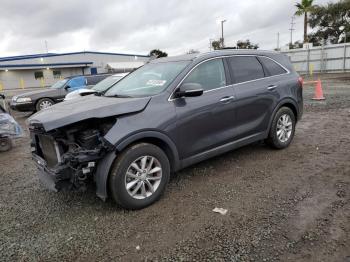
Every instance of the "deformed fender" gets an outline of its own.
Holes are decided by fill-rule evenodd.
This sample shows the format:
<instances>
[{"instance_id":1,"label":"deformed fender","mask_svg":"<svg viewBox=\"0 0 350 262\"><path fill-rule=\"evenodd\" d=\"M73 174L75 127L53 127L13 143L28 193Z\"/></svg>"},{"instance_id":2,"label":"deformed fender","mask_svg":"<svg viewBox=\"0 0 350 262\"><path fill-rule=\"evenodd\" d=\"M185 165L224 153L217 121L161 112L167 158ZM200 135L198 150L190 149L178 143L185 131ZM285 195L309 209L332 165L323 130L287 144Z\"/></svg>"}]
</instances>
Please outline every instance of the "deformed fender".
<instances>
[{"instance_id":1,"label":"deformed fender","mask_svg":"<svg viewBox=\"0 0 350 262\"><path fill-rule=\"evenodd\" d=\"M124 139L119 143L115 144L115 151L110 152L98 163L97 168L95 175L96 191L96 195L104 201L106 200L108 195L107 188L109 172L112 165L118 153L125 149L128 146L134 142L141 139L154 138L161 140L168 145L170 149L174 159L173 168L175 172L180 168L178 152L175 145L171 139L166 135L156 131L144 131L132 135Z\"/></svg>"},{"instance_id":2,"label":"deformed fender","mask_svg":"<svg viewBox=\"0 0 350 262\"><path fill-rule=\"evenodd\" d=\"M107 192L107 182L110 169L114 161L117 156L117 152L113 151L111 152L110 152L98 163L97 168L95 175L96 191L96 195L104 201L106 200L108 195Z\"/></svg>"},{"instance_id":3,"label":"deformed fender","mask_svg":"<svg viewBox=\"0 0 350 262\"><path fill-rule=\"evenodd\" d=\"M175 144L167 135L157 131L151 130L149 130L145 131L139 132L128 137L124 139L119 143L115 146L118 151L121 151L127 147L127 146L136 141L141 139L154 138L158 139L162 141L167 144L168 148L169 147L174 158L174 169L177 170L179 162L179 157L177 149Z\"/></svg>"}]
</instances>

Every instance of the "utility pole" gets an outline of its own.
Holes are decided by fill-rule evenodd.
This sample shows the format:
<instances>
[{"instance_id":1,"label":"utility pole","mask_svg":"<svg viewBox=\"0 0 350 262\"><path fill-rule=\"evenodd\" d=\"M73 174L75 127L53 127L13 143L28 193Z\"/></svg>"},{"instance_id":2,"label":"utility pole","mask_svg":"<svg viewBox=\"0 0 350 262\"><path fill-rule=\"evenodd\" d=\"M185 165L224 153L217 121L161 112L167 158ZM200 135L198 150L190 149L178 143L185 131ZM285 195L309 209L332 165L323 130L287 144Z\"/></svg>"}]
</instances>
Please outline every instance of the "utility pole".
<instances>
[{"instance_id":1,"label":"utility pole","mask_svg":"<svg viewBox=\"0 0 350 262\"><path fill-rule=\"evenodd\" d=\"M227 21L225 20L221 20L221 47L224 48L224 43L223 28L223 23Z\"/></svg>"},{"instance_id":2,"label":"utility pole","mask_svg":"<svg viewBox=\"0 0 350 262\"><path fill-rule=\"evenodd\" d=\"M46 39L45 42L46 53L48 53L48 45Z\"/></svg>"},{"instance_id":3,"label":"utility pole","mask_svg":"<svg viewBox=\"0 0 350 262\"><path fill-rule=\"evenodd\" d=\"M280 49L280 34L278 31L277 36L277 46L276 50L279 51Z\"/></svg>"},{"instance_id":4,"label":"utility pole","mask_svg":"<svg viewBox=\"0 0 350 262\"><path fill-rule=\"evenodd\" d=\"M295 21L294 23L295 17L296 16L292 16L291 19L291 26L289 30L290 30L290 46L293 46L293 32L295 29L294 30Z\"/></svg>"}]
</instances>

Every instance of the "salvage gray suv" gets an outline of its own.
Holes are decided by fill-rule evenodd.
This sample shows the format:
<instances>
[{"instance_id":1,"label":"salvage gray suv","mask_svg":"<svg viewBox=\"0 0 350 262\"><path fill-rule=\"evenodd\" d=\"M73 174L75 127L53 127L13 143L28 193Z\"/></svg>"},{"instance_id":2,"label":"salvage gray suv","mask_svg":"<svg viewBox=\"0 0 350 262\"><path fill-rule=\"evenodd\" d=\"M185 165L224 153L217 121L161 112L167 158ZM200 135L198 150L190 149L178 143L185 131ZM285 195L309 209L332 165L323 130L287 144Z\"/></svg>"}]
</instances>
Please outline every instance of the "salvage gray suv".
<instances>
[{"instance_id":1,"label":"salvage gray suv","mask_svg":"<svg viewBox=\"0 0 350 262\"><path fill-rule=\"evenodd\" d=\"M193 164L259 140L264 140L274 148L281 149L289 146L293 138L297 120L301 118L303 110L302 81L285 55L276 52L258 51L223 50L202 54L194 54L153 60L127 76L104 93L83 97L77 100L60 103L33 115L28 121L32 139L32 155L38 167L40 180L49 188L55 191L70 189L84 190L89 180L95 182L97 196L104 200L110 196L120 205L129 209L140 209L153 203L162 195L172 173Z\"/></svg>"}]
</instances>

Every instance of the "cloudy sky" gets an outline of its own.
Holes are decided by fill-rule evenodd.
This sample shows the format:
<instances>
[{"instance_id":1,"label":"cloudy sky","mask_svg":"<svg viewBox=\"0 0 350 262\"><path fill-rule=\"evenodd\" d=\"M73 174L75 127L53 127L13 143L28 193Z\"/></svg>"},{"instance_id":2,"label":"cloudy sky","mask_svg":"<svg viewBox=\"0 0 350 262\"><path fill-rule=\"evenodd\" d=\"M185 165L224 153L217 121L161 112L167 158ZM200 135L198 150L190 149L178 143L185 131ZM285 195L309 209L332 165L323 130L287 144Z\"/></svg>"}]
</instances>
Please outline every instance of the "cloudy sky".
<instances>
[{"instance_id":1,"label":"cloudy sky","mask_svg":"<svg viewBox=\"0 0 350 262\"><path fill-rule=\"evenodd\" d=\"M254 43L258 43L262 49L274 49L277 44L277 35L279 31L281 45L287 44L290 40L290 25L291 17L295 11L293 0L266 0L262 1L252 0L239 1L235 0L109 0L90 1L86 0L33 0L29 1L17 0L1 0L0 33L0 56L4 56L39 53L46 52L45 41L47 41L49 52L94 51L101 51L125 53L146 54L152 49L158 48L167 52L171 55L181 54L191 49L202 51L209 51L209 39L218 39L221 33L220 20L225 19L224 30L225 44L231 46L241 39L249 39ZM302 40L303 18L297 18L295 22L294 40ZM331 0L315 0L315 4L323 4Z\"/></svg>"}]
</instances>

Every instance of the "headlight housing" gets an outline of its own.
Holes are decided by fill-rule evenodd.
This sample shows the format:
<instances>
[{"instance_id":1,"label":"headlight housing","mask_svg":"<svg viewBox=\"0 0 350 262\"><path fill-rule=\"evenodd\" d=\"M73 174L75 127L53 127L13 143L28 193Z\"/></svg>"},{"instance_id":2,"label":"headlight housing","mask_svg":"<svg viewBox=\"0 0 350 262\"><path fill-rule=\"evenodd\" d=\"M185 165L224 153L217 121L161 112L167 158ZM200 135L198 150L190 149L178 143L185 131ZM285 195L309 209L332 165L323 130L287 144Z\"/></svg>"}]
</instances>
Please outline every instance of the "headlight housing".
<instances>
[{"instance_id":1,"label":"headlight housing","mask_svg":"<svg viewBox=\"0 0 350 262\"><path fill-rule=\"evenodd\" d=\"M16 102L19 103L25 103L33 101L30 99L32 98L26 97L20 97L18 98L17 98Z\"/></svg>"}]
</instances>

